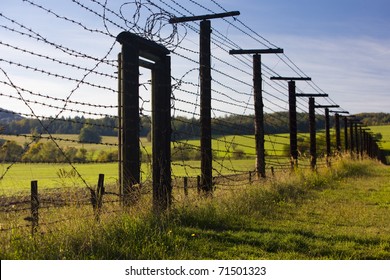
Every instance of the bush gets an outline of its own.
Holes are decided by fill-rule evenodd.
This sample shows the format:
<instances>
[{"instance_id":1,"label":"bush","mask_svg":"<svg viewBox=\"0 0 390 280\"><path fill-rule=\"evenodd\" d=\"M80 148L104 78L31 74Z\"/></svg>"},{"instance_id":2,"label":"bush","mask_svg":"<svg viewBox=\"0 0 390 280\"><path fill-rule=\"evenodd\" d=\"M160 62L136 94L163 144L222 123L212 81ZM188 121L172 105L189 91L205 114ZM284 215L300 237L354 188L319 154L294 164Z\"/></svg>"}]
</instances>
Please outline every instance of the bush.
<instances>
[{"instance_id":1,"label":"bush","mask_svg":"<svg viewBox=\"0 0 390 280\"><path fill-rule=\"evenodd\" d=\"M241 149L234 149L232 153L232 158L235 159L244 159L246 155L244 151Z\"/></svg>"},{"instance_id":2,"label":"bush","mask_svg":"<svg viewBox=\"0 0 390 280\"><path fill-rule=\"evenodd\" d=\"M30 145L29 148L22 157L22 161L27 162L47 162L54 163L70 161L71 162L85 162L86 158L87 150L85 149L81 149L79 150L73 147L67 147L61 151L57 145L52 142L48 142L44 143L39 142Z\"/></svg>"},{"instance_id":3,"label":"bush","mask_svg":"<svg viewBox=\"0 0 390 280\"><path fill-rule=\"evenodd\" d=\"M200 160L201 158L201 152L199 148L193 147L184 143L179 143L177 146L173 147L172 151L171 152L171 159L174 160L180 160L184 161L189 160Z\"/></svg>"},{"instance_id":4,"label":"bush","mask_svg":"<svg viewBox=\"0 0 390 280\"><path fill-rule=\"evenodd\" d=\"M118 151L100 151L100 152L96 160L99 162L113 162L118 161Z\"/></svg>"},{"instance_id":5,"label":"bush","mask_svg":"<svg viewBox=\"0 0 390 280\"><path fill-rule=\"evenodd\" d=\"M94 127L90 125L85 125L80 131L79 137L79 141L82 143L101 143L102 138Z\"/></svg>"},{"instance_id":6,"label":"bush","mask_svg":"<svg viewBox=\"0 0 390 280\"><path fill-rule=\"evenodd\" d=\"M5 143L4 141L0 149L0 159L3 161L10 162L19 161L23 152L23 148L14 141L6 141Z\"/></svg>"}]
</instances>

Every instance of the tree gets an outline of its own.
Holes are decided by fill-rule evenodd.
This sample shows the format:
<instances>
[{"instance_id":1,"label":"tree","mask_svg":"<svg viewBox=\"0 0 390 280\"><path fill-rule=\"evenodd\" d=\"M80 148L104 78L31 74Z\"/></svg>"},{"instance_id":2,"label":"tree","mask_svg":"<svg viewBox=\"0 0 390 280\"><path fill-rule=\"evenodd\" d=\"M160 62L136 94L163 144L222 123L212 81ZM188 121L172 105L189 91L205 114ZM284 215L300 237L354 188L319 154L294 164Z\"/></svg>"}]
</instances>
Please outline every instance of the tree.
<instances>
[{"instance_id":1,"label":"tree","mask_svg":"<svg viewBox=\"0 0 390 280\"><path fill-rule=\"evenodd\" d=\"M84 125L80 132L79 137L79 141L82 143L100 143L101 141L101 137L97 131L93 126L89 125Z\"/></svg>"},{"instance_id":2,"label":"tree","mask_svg":"<svg viewBox=\"0 0 390 280\"><path fill-rule=\"evenodd\" d=\"M38 142L30 145L26 153L23 155L22 160L25 162L42 162L43 160L41 156L41 151L44 144L42 142Z\"/></svg>"},{"instance_id":3,"label":"tree","mask_svg":"<svg viewBox=\"0 0 390 280\"><path fill-rule=\"evenodd\" d=\"M19 161L23 152L23 148L14 141L7 141L1 146L0 151L0 156L1 160L8 162L10 162Z\"/></svg>"}]
</instances>

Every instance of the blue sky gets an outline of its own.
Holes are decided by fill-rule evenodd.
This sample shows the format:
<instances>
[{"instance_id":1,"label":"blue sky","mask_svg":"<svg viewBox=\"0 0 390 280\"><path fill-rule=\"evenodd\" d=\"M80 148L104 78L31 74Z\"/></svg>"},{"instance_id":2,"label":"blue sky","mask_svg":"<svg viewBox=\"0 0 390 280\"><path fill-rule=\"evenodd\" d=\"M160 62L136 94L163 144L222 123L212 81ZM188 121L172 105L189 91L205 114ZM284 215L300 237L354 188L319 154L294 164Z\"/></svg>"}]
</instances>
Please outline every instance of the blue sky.
<instances>
[{"instance_id":1,"label":"blue sky","mask_svg":"<svg viewBox=\"0 0 390 280\"><path fill-rule=\"evenodd\" d=\"M326 92L330 94L334 100L348 110L354 113L366 111L381 111L390 112L390 5L390 1L384 0L365 1L361 0L333 0L321 1L299 0L290 1L286 0L274 0L270 1L244 1L248 3L240 8L242 20L246 20L261 34L275 44L285 49L285 53ZM222 1L227 3L232 1Z\"/></svg>"},{"instance_id":2,"label":"blue sky","mask_svg":"<svg viewBox=\"0 0 390 280\"><path fill-rule=\"evenodd\" d=\"M316 86L331 96L331 100L352 113L367 112L390 112L390 1L384 0L263 0L244 0L240 1L220 0L218 2L227 10L239 10L241 14L238 19L276 46L283 48L286 54L304 73L312 78ZM59 19L20 0L2 0L0 12L25 24L56 43L80 50L100 58L107 54L115 39L80 31L79 27ZM75 86L74 83L60 81L50 77L14 68L1 61L0 64L17 84L43 94L50 94L54 92L56 97L66 98ZM35 0L32 2L40 4L64 16L74 19L99 30L105 30L102 20L81 8L70 0ZM0 41L34 50L68 62L75 61L56 49L0 28ZM11 58L15 61L29 65L47 67L53 71L82 77L84 73L55 66L50 66L48 62L27 56L2 45L0 49L0 58ZM222 20L213 20L212 26L234 41L242 48L260 48L258 44ZM99 104L112 105L116 102L115 94L110 95L86 88L77 89L72 96L75 100L85 102L97 101ZM195 5L194 1L209 8L218 13L223 11L209 0L175 0L178 4L196 13L205 14L204 9ZM294 74L288 66L276 56L263 57L263 62L272 70L283 76L290 76ZM197 66L192 66L173 56L172 75L180 76ZM197 48L198 34L191 34L191 29L182 45L191 48ZM27 112L25 104L6 100L1 103L8 103L11 110ZM109 7L117 11L119 6L125 1L107 0ZM95 83L103 83L113 88L117 87L115 81L99 78ZM89 0L79 1L102 13L101 7ZM311 92L314 88L309 84L302 83L298 85L300 91ZM120 49L120 45L115 45L108 58L114 60ZM107 22L109 32L116 36L121 30ZM222 60L231 60L217 48L213 48L214 55L220 55ZM274 94L272 86L268 80L264 87L267 92ZM130 19L133 12L130 5L124 14ZM223 69L224 65L214 59L214 66ZM86 67L94 67L92 62L80 61ZM101 72L113 73L115 69L106 69L102 67ZM251 83L251 76L238 78ZM1 17L0 24L12 25ZM272 110L280 110L271 104L265 104ZM55 110L45 109L51 115L56 114ZM0 89L8 92L9 88L0 85ZM197 76L188 78L195 83ZM164 0L156 0L155 3L164 3ZM213 78L220 78L216 73ZM241 91L241 85L236 86ZM194 53L193 60L197 59ZM116 113L111 110L110 114Z\"/></svg>"},{"instance_id":3,"label":"blue sky","mask_svg":"<svg viewBox=\"0 0 390 280\"><path fill-rule=\"evenodd\" d=\"M264 28L258 27L261 34L285 34L305 36L356 37L367 36L375 38L389 38L390 31L387 27L389 22L390 2L385 0L375 0L371 1L363 0L319 0L315 1L311 0L271 0L273 1L251 0L246 2L239 7L242 13L242 17L246 19L255 26L258 24L264 25ZM230 1L222 1L227 4Z\"/></svg>"}]
</instances>

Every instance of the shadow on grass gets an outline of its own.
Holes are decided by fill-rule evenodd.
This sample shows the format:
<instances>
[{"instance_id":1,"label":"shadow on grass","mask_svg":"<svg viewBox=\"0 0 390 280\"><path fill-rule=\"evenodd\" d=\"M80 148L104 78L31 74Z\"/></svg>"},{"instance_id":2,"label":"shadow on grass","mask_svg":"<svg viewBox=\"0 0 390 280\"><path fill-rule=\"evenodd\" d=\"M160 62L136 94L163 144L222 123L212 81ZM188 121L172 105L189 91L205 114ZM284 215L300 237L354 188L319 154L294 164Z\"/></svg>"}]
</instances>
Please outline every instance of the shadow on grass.
<instances>
[{"instance_id":1,"label":"shadow on grass","mask_svg":"<svg viewBox=\"0 0 390 280\"><path fill-rule=\"evenodd\" d=\"M385 241L378 238L363 238L354 236L342 235L320 235L310 231L299 229L284 229L268 227L257 227L221 226L217 224L210 224L201 228L188 226L180 229L180 234L187 236L195 236L196 241L190 241L187 245L192 251L196 252L193 257L198 258L218 259L222 258L233 259L250 259L254 258L267 259L333 259L337 260L352 259L390 259L390 240ZM203 248L201 244L208 244ZM245 252L244 256L241 252Z\"/></svg>"}]
</instances>

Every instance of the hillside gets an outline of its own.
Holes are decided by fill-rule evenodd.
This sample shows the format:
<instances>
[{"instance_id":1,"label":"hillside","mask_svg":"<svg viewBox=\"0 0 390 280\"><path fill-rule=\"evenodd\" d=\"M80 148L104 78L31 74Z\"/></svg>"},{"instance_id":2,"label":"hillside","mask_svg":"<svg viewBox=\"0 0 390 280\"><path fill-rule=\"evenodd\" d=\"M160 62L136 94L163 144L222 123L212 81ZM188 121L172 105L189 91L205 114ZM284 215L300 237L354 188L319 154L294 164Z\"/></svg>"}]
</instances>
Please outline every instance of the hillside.
<instances>
[{"instance_id":1,"label":"hillside","mask_svg":"<svg viewBox=\"0 0 390 280\"><path fill-rule=\"evenodd\" d=\"M14 121L18 121L24 118L20 115L11 111L1 108L0 109L0 123L6 124Z\"/></svg>"}]
</instances>

